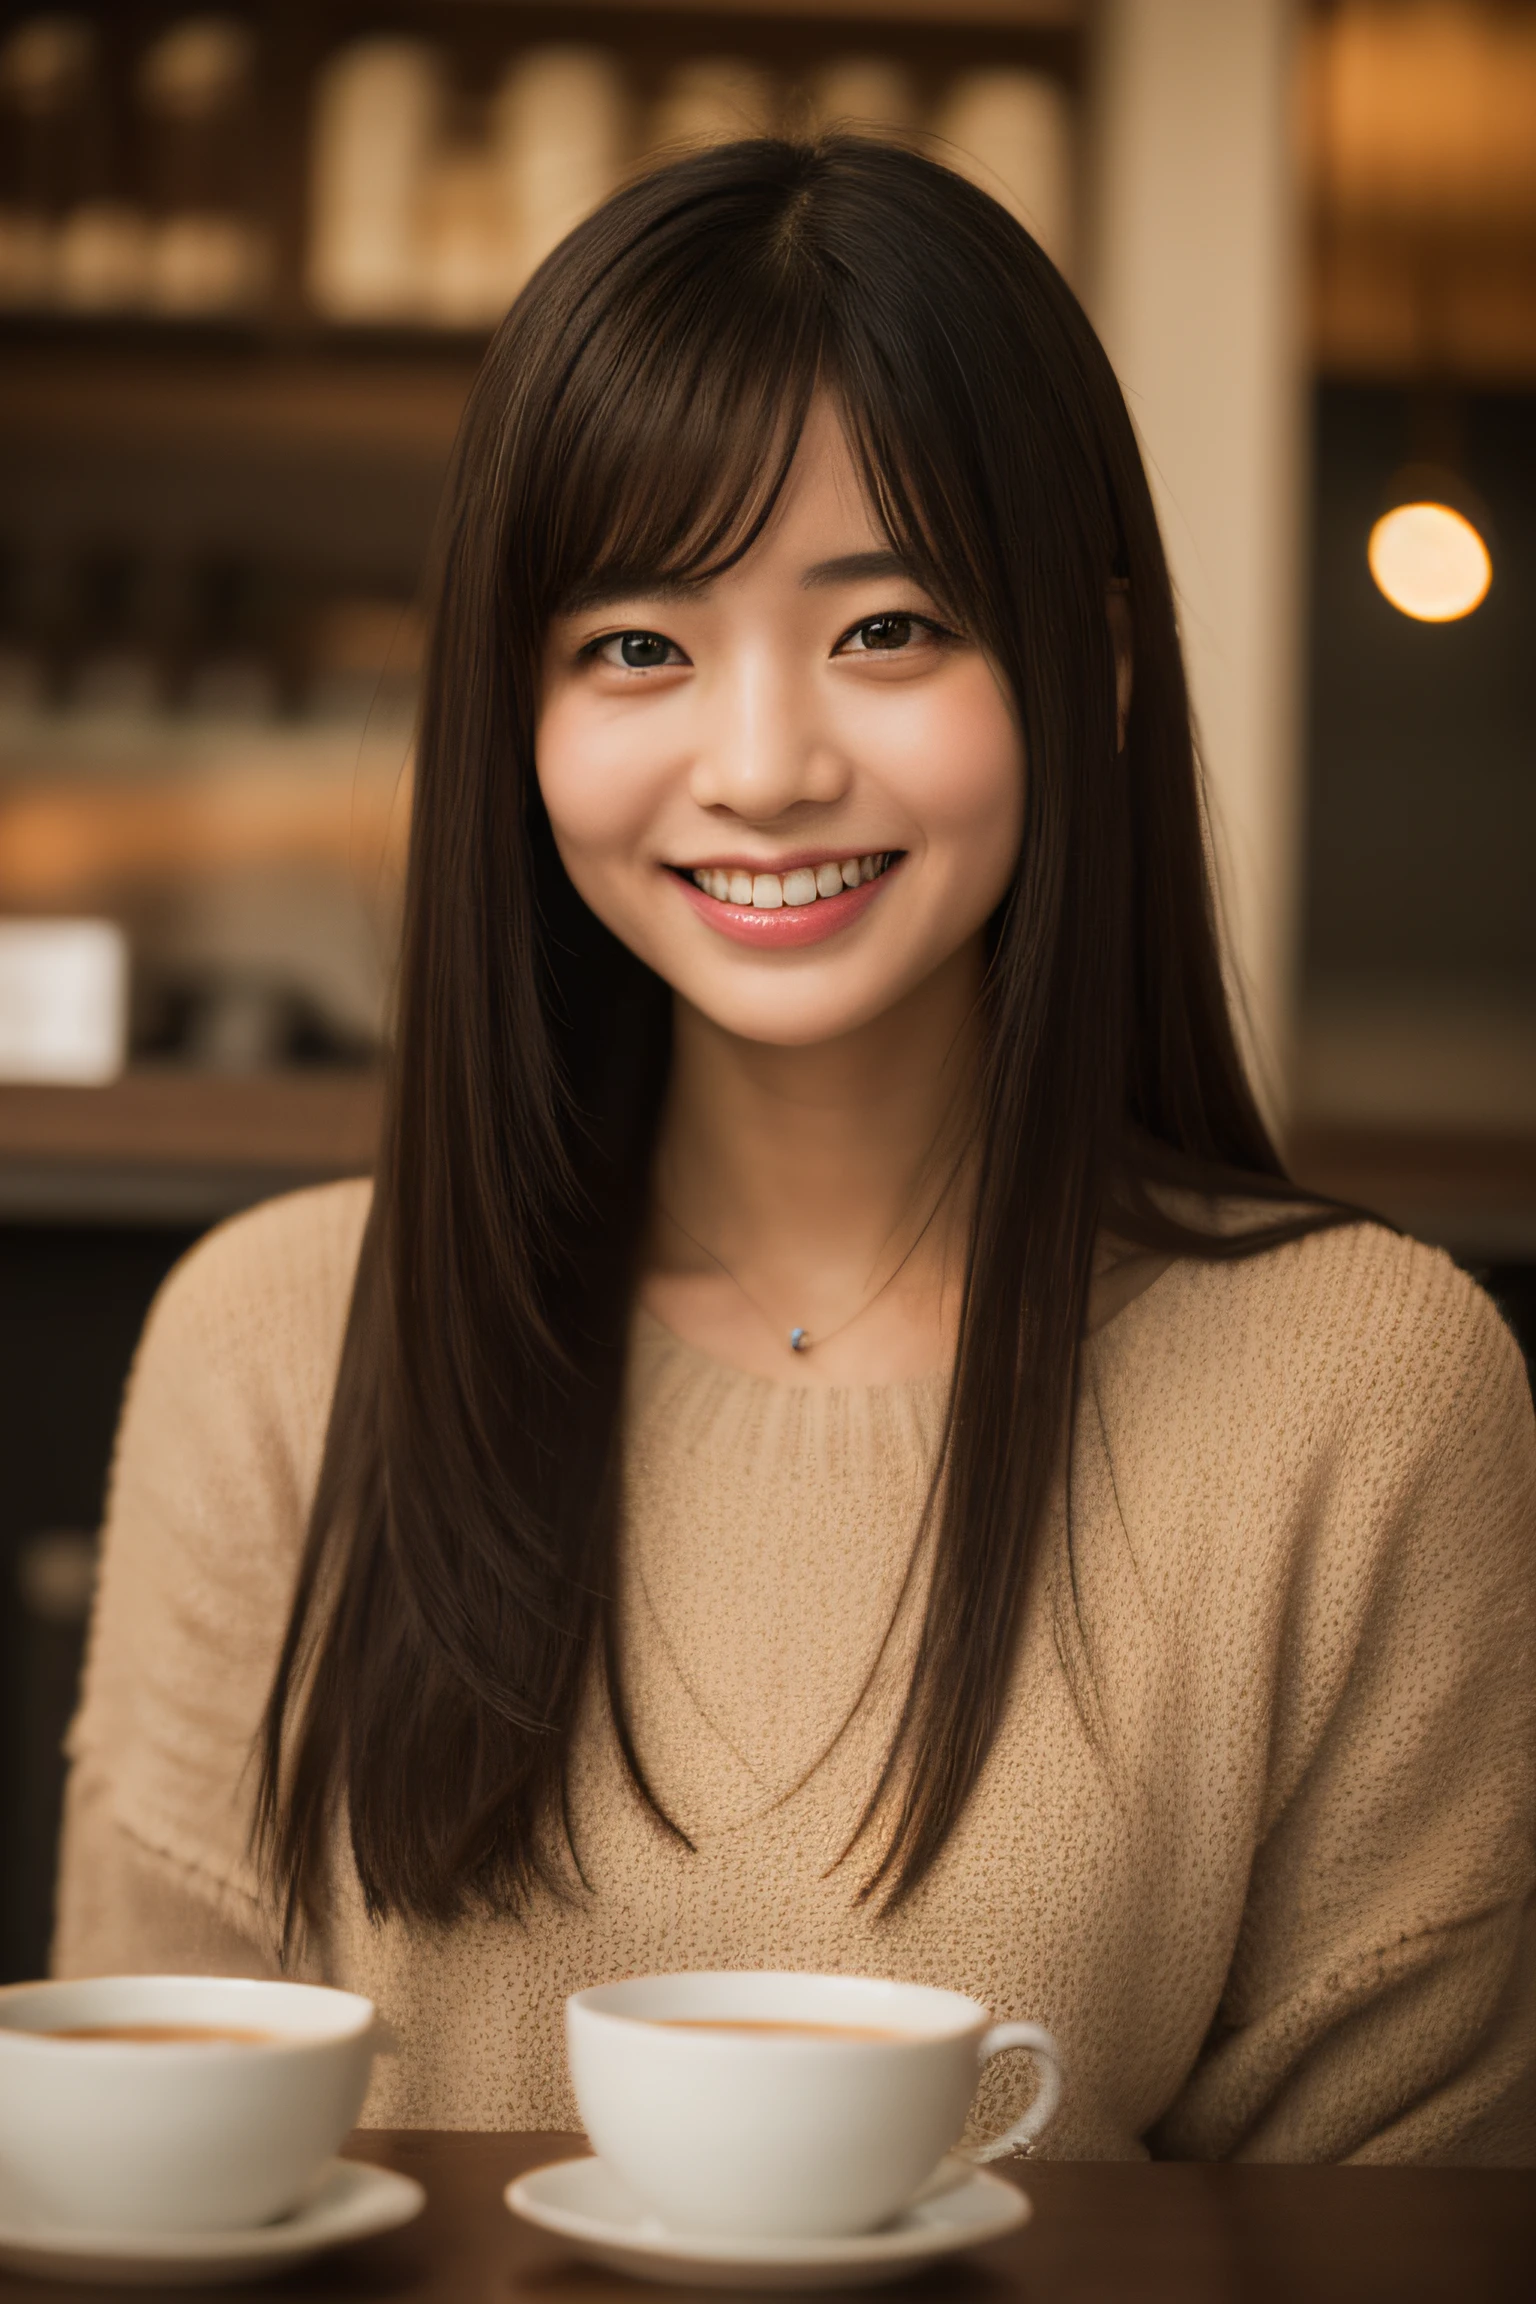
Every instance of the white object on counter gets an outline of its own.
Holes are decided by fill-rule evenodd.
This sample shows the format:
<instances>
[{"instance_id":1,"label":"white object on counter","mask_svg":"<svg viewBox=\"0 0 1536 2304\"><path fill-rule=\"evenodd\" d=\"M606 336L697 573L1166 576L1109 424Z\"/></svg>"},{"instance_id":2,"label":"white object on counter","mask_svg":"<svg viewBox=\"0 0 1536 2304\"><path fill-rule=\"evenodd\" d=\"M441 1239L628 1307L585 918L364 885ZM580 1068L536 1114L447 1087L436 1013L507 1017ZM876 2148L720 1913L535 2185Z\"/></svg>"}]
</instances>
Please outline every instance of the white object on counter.
<instances>
[{"instance_id":1,"label":"white object on counter","mask_svg":"<svg viewBox=\"0 0 1536 2304\"><path fill-rule=\"evenodd\" d=\"M113 922L89 919L0 920L0 1082L102 1085L120 1074L125 1065L127 1036L128 950L123 931Z\"/></svg>"},{"instance_id":2,"label":"white object on counter","mask_svg":"<svg viewBox=\"0 0 1536 2304\"><path fill-rule=\"evenodd\" d=\"M439 58L430 44L404 39L370 39L344 47L326 66L317 83L312 129L308 290L315 307L329 319L376 322L412 316L420 292L420 232L423 189L438 141L443 95Z\"/></svg>"},{"instance_id":3,"label":"white object on counter","mask_svg":"<svg viewBox=\"0 0 1536 2304\"><path fill-rule=\"evenodd\" d=\"M631 107L618 57L588 45L531 48L512 61L494 100L492 132L505 221L508 299L562 238L612 191L629 156L633 135Z\"/></svg>"},{"instance_id":4,"label":"white object on counter","mask_svg":"<svg viewBox=\"0 0 1536 2304\"><path fill-rule=\"evenodd\" d=\"M1072 102L1063 84L1039 72L999 68L963 75L954 83L932 124L937 144L936 157L966 175L1013 212L1039 242L1058 268L1071 276L1074 255Z\"/></svg>"}]
</instances>

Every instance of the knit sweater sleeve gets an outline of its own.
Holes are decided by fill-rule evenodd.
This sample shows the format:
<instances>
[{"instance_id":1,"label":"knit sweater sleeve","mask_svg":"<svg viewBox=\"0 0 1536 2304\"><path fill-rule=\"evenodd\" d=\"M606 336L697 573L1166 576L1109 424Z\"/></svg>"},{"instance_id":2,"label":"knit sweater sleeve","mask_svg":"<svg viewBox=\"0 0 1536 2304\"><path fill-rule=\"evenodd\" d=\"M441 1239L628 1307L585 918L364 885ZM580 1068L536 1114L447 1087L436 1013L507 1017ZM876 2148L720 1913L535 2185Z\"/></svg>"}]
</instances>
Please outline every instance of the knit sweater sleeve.
<instances>
[{"instance_id":1,"label":"knit sweater sleeve","mask_svg":"<svg viewBox=\"0 0 1536 2304\"><path fill-rule=\"evenodd\" d=\"M1159 2155L1264 2160L1528 2162L1536 2157L1536 1429L1522 1357L1491 1304L1443 1259L1412 1248L1403 1258L1408 1280L1296 1570L1279 1659L1269 1792L1236 1951L1217 2019L1195 2068L1149 2141Z\"/></svg>"},{"instance_id":2,"label":"knit sweater sleeve","mask_svg":"<svg viewBox=\"0 0 1536 2304\"><path fill-rule=\"evenodd\" d=\"M165 1968L270 1973L277 1955L276 1933L251 1854L257 1742L318 1470L368 1195L366 1185L347 1184L289 1196L239 1218L202 1240L171 1276L154 1304L130 1375L114 1458L81 1701L67 1744L71 1762L58 1884L54 1968L63 1974Z\"/></svg>"},{"instance_id":3,"label":"knit sweater sleeve","mask_svg":"<svg viewBox=\"0 0 1536 2304\"><path fill-rule=\"evenodd\" d=\"M205 1974L267 1978L283 1973L269 1929L264 1926L254 1899L242 1911L229 1894L212 1894L203 1872L157 1852L116 1818L110 1771L84 1756L72 1766L66 1797L59 1890L51 1966L54 1976L75 1977L109 1974Z\"/></svg>"}]
</instances>

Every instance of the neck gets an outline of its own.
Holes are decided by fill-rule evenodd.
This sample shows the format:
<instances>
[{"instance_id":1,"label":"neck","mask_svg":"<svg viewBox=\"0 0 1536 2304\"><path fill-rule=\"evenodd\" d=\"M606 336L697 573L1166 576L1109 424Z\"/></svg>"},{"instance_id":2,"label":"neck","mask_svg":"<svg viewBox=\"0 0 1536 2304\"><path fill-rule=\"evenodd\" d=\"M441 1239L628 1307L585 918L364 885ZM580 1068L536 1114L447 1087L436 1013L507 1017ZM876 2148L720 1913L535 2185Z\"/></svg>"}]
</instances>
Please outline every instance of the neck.
<instances>
[{"instance_id":1,"label":"neck","mask_svg":"<svg viewBox=\"0 0 1536 2304\"><path fill-rule=\"evenodd\" d=\"M662 1207L749 1288L808 1324L842 1318L869 1288L880 1285L909 1250L913 1281L951 1267L967 1195L945 1186L962 1160L977 1066L982 958L979 945L965 949L890 1011L834 1041L798 1048L738 1039L680 1000L676 1007L673 1064L658 1146L657 1190ZM658 1235L660 1261L688 1260L687 1253Z\"/></svg>"}]
</instances>

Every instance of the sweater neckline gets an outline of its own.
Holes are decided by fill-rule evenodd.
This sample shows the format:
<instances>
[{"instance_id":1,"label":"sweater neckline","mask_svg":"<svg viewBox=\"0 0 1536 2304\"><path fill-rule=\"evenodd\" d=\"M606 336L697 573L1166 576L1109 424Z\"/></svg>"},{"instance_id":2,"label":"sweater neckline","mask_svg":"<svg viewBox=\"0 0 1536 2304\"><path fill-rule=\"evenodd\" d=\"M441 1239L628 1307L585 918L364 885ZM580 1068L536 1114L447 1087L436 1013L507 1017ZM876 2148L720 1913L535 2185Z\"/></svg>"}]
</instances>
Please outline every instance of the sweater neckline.
<instances>
[{"instance_id":1,"label":"sweater neckline","mask_svg":"<svg viewBox=\"0 0 1536 2304\"><path fill-rule=\"evenodd\" d=\"M792 1394L843 1401L941 1398L952 1376L949 1367L933 1370L917 1377L870 1384L815 1384L765 1376L742 1368L684 1339L638 1300L632 1311L632 1329L636 1336L720 1380L774 1395ZM1098 1274L1105 1296L1098 1319L1091 1319L1085 1338L1086 1347L1093 1350L1131 1307L1153 1292L1178 1258L1133 1251L1130 1256L1110 1256Z\"/></svg>"},{"instance_id":2,"label":"sweater neckline","mask_svg":"<svg viewBox=\"0 0 1536 2304\"><path fill-rule=\"evenodd\" d=\"M720 1380L771 1395L800 1394L808 1400L887 1400L940 1398L950 1382L950 1368L939 1368L911 1378L864 1384L821 1384L767 1376L740 1367L683 1338L643 1304L636 1301L632 1315L632 1329L638 1338Z\"/></svg>"}]
</instances>

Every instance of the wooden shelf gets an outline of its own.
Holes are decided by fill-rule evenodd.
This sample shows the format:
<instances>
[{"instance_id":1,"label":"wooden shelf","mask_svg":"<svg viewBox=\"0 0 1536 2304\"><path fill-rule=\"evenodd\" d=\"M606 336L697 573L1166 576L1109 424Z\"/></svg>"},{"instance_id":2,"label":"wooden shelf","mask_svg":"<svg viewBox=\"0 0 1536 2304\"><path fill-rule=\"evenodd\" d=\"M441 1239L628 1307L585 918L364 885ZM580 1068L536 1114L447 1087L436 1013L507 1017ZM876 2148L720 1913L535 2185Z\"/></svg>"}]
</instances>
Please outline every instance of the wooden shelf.
<instances>
[{"instance_id":1,"label":"wooden shelf","mask_svg":"<svg viewBox=\"0 0 1536 2304\"><path fill-rule=\"evenodd\" d=\"M104 1088L0 1085L0 1219L193 1223L214 1220L282 1191L371 1169L381 1113L381 1080L373 1071L293 1072L235 1077L167 1069L139 1069Z\"/></svg>"},{"instance_id":2,"label":"wooden shelf","mask_svg":"<svg viewBox=\"0 0 1536 2304\"><path fill-rule=\"evenodd\" d=\"M1292 1131L1287 1153L1292 1173L1301 1181L1341 1199L1367 1207L1417 1237L1429 1240L1474 1263L1536 1260L1536 1137L1527 1133L1474 1134L1453 1131L1302 1123Z\"/></svg>"},{"instance_id":3,"label":"wooden shelf","mask_svg":"<svg viewBox=\"0 0 1536 2304\"><path fill-rule=\"evenodd\" d=\"M273 0L261 13L261 186L254 205L274 258L263 309L228 321L6 313L0 316L0 430L13 456L79 447L119 454L214 451L236 457L315 451L354 462L378 451L442 465L489 330L326 325L309 307L304 286L310 111L315 75L332 49L364 28L353 0ZM868 51L904 62L928 93L955 72L995 62L1028 61L1075 83L1081 78L1091 0L600 0L406 0L385 13L401 29L424 34L441 47L462 98L522 47L577 37L607 46L623 64L641 106L673 60L722 49L762 61L790 79L819 60ZM112 25L115 71L148 33L156 11L107 9L100 1L89 12Z\"/></svg>"},{"instance_id":4,"label":"wooden shelf","mask_svg":"<svg viewBox=\"0 0 1536 2304\"><path fill-rule=\"evenodd\" d=\"M1326 375L1367 380L1414 379L1514 387L1536 380L1536 190L1529 161L1536 49L1517 10L1342 9L1313 2L1301 22L1299 102L1311 228L1309 263L1313 364Z\"/></svg>"},{"instance_id":5,"label":"wooden shelf","mask_svg":"<svg viewBox=\"0 0 1536 2304\"><path fill-rule=\"evenodd\" d=\"M438 465L447 458L484 339L314 334L295 340L229 339L165 342L148 330L100 326L72 331L7 327L0 373L0 431L14 446L24 440L39 449L95 448L270 455L298 450L347 457L405 454Z\"/></svg>"},{"instance_id":6,"label":"wooden shelf","mask_svg":"<svg viewBox=\"0 0 1536 2304\"><path fill-rule=\"evenodd\" d=\"M702 14L724 19L729 17L796 19L820 24L829 19L866 20L979 27L1019 27L1057 30L1078 28L1085 22L1092 0L667 0L661 9L651 0L565 0L571 13L659 13Z\"/></svg>"}]
</instances>

